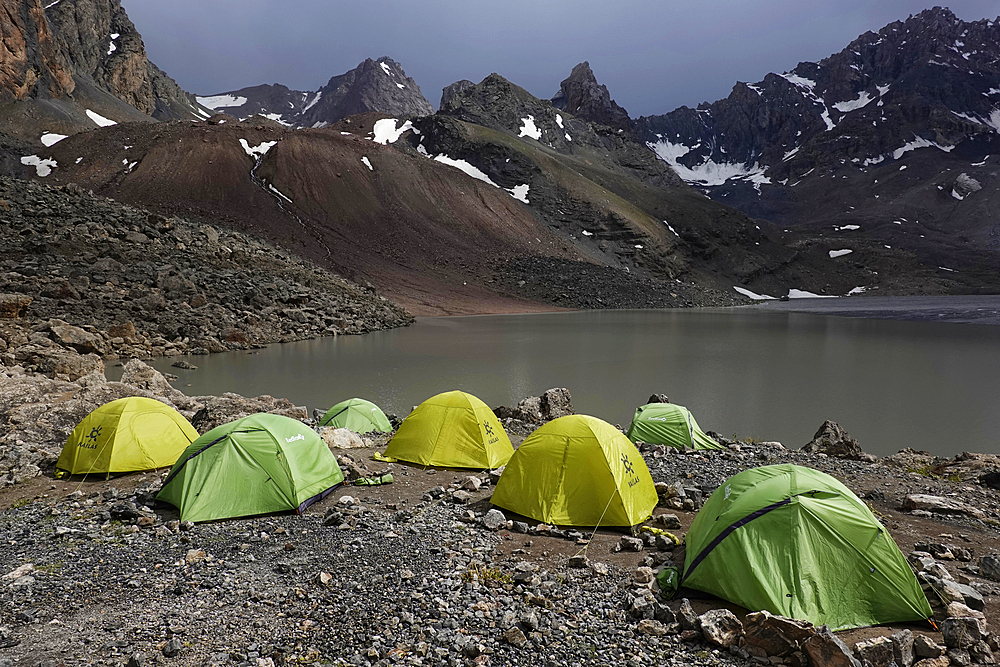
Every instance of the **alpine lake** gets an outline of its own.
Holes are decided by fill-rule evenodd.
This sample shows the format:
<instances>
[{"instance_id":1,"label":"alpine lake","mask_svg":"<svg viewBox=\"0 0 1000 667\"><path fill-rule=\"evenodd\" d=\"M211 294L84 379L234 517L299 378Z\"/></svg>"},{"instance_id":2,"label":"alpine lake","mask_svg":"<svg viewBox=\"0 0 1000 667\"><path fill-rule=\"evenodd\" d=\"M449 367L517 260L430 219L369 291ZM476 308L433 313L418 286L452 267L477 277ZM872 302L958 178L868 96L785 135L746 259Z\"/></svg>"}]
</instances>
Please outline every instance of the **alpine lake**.
<instances>
[{"instance_id":1,"label":"alpine lake","mask_svg":"<svg viewBox=\"0 0 1000 667\"><path fill-rule=\"evenodd\" d=\"M856 318L748 308L563 312L559 313L420 318L411 327L356 336L338 336L270 346L257 350L182 358L197 367L196 371L171 367L177 356L149 360L156 369L179 376L173 385L192 397L233 392L246 396L273 395L321 411L351 396L365 398L402 417L427 397L456 388L474 394L490 406L509 405L553 387L568 387L575 410L627 428L634 411L654 393L667 394L672 402L689 407L702 429L741 439L777 441L794 450L809 442L824 420L836 421L870 453L883 457L906 447L948 457L964 451L998 453L1000 440L1000 326ZM108 367L112 380L121 368Z\"/></svg>"}]
</instances>

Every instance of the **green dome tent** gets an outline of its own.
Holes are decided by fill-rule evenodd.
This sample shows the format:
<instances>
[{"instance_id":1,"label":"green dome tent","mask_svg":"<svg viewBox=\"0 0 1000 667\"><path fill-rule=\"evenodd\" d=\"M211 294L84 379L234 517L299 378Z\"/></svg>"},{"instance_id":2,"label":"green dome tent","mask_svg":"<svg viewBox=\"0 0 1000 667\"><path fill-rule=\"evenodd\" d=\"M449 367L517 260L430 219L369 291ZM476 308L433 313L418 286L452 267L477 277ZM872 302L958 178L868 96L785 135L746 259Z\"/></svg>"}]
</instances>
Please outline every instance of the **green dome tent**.
<instances>
[{"instance_id":1,"label":"green dome tent","mask_svg":"<svg viewBox=\"0 0 1000 667\"><path fill-rule=\"evenodd\" d=\"M429 398L416 407L406 418L388 444L384 454L377 457L383 460L395 460L430 466L484 469L502 466L510 459L513 449L508 436L491 409L477 397L461 391L449 391Z\"/></svg>"},{"instance_id":2,"label":"green dome tent","mask_svg":"<svg viewBox=\"0 0 1000 667\"><path fill-rule=\"evenodd\" d=\"M97 408L81 420L67 439L56 465L57 475L124 472L154 469L172 465L189 444L198 437L198 433L188 421L172 407L158 400L142 397L127 397L112 401Z\"/></svg>"},{"instance_id":3,"label":"green dome tent","mask_svg":"<svg viewBox=\"0 0 1000 667\"><path fill-rule=\"evenodd\" d=\"M875 516L848 488L830 476L809 468L785 464L748 469L728 479L711 495L694 520L686 537L686 557L679 585L709 593L754 611L762 610L837 630L896 622L930 619L931 608L904 556ZM676 584L676 569L668 568L660 573L661 588Z\"/></svg>"},{"instance_id":4,"label":"green dome tent","mask_svg":"<svg viewBox=\"0 0 1000 667\"><path fill-rule=\"evenodd\" d=\"M258 413L217 427L202 435L186 449L171 470L156 498L174 505L180 510L180 520L195 522L292 510L301 512L310 504L331 492L344 478L335 458L323 441L314 431L297 420L274 414Z\"/></svg>"},{"instance_id":5,"label":"green dome tent","mask_svg":"<svg viewBox=\"0 0 1000 667\"><path fill-rule=\"evenodd\" d=\"M723 446L708 436L701 430L690 411L682 406L669 403L651 403L639 407L635 412L626 436L633 442L641 441L646 443L667 445L682 449L723 449Z\"/></svg>"},{"instance_id":6,"label":"green dome tent","mask_svg":"<svg viewBox=\"0 0 1000 667\"><path fill-rule=\"evenodd\" d=\"M347 428L357 433L366 433L374 431L385 432L392 432L392 427L388 419L381 409L372 402L359 398L351 398L335 405L328 410L319 421L319 426L326 426L338 428Z\"/></svg>"},{"instance_id":7,"label":"green dome tent","mask_svg":"<svg viewBox=\"0 0 1000 667\"><path fill-rule=\"evenodd\" d=\"M582 415L571 415L558 418L538 428L526 438L511 458L499 480L491 500L494 505L543 522L558 525L593 526L633 526L649 518L659 499L644 460L633 444L614 427L598 418Z\"/></svg>"}]
</instances>

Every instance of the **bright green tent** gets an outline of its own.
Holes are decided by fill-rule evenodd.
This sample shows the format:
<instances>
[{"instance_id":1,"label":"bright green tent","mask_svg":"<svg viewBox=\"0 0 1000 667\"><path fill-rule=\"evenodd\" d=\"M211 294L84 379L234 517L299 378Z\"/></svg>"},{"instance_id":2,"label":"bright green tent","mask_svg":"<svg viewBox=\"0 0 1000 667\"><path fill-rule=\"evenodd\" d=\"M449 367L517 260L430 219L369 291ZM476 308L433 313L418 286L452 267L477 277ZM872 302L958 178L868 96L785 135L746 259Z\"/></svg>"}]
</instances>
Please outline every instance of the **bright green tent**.
<instances>
[{"instance_id":1,"label":"bright green tent","mask_svg":"<svg viewBox=\"0 0 1000 667\"><path fill-rule=\"evenodd\" d=\"M514 452L509 438L491 409L477 397L461 391L449 391L429 398L416 407L401 424L395 435L389 442L382 458L403 461L421 465L478 469L495 468L506 464Z\"/></svg>"},{"instance_id":2,"label":"bright green tent","mask_svg":"<svg viewBox=\"0 0 1000 667\"><path fill-rule=\"evenodd\" d=\"M732 477L716 489L699 512L686 536L686 556L680 586L705 591L753 611L766 610L777 615L828 625L833 630L926 619L933 613L908 563L888 533L863 502L835 478L813 469L787 464L748 469ZM671 579L669 569L661 572L661 582Z\"/></svg>"},{"instance_id":3,"label":"bright green tent","mask_svg":"<svg viewBox=\"0 0 1000 667\"><path fill-rule=\"evenodd\" d=\"M188 421L173 408L158 400L142 397L126 397L105 404L92 411L78 424L67 440L56 465L57 475L74 474L109 473L149 470L172 465L189 444L198 437L198 433Z\"/></svg>"},{"instance_id":4,"label":"bright green tent","mask_svg":"<svg viewBox=\"0 0 1000 667\"><path fill-rule=\"evenodd\" d=\"M626 436L633 442L641 441L646 443L667 445L682 449L722 449L723 446L708 436L701 430L690 411L682 406L669 403L650 403L637 408Z\"/></svg>"},{"instance_id":5,"label":"bright green tent","mask_svg":"<svg viewBox=\"0 0 1000 667\"><path fill-rule=\"evenodd\" d=\"M186 449L171 470L156 498L174 505L180 510L180 520L195 522L292 510L302 511L310 504L331 492L344 478L335 458L323 441L314 431L297 420L274 414L258 413L217 427L204 434Z\"/></svg>"},{"instance_id":6,"label":"bright green tent","mask_svg":"<svg viewBox=\"0 0 1000 667\"><path fill-rule=\"evenodd\" d=\"M374 431L385 432L392 432L392 427L388 419L381 409L372 402L359 398L351 398L335 405L328 410L320 420L319 425L340 428L347 428L357 433L366 433Z\"/></svg>"},{"instance_id":7,"label":"bright green tent","mask_svg":"<svg viewBox=\"0 0 1000 667\"><path fill-rule=\"evenodd\" d=\"M644 459L633 444L613 426L597 418L583 415L571 415L555 419L537 429L525 439L505 467L491 499L494 505L542 522L558 525L593 526L633 526L649 518L659 499Z\"/></svg>"}]
</instances>

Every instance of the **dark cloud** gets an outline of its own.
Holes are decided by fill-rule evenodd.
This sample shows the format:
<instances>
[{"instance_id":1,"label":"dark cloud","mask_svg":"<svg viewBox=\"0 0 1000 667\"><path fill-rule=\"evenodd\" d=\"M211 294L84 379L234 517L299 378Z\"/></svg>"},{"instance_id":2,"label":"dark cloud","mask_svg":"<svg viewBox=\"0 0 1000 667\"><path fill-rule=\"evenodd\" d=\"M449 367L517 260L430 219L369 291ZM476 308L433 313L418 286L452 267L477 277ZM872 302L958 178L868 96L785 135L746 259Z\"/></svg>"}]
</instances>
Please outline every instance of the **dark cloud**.
<instances>
[{"instance_id":1,"label":"dark cloud","mask_svg":"<svg viewBox=\"0 0 1000 667\"><path fill-rule=\"evenodd\" d=\"M263 83L281 83L298 90L316 90L332 77L355 67L361 60L387 55L399 62L436 107L443 87L462 78L477 82L494 71L541 97L551 97L576 63L586 60L614 98L635 117L726 97L735 81L758 82L766 73L787 71L803 60L816 61L842 49L857 36L925 9L929 6L901 0L814 0L702 0L693 3L676 0L524 0L492 1L426 0L420 3L387 0L372 2L314 0L123 0L123 5L143 37L150 58L190 92L210 94ZM996 18L996 0L963 0L949 5L959 18L968 21Z\"/></svg>"}]
</instances>

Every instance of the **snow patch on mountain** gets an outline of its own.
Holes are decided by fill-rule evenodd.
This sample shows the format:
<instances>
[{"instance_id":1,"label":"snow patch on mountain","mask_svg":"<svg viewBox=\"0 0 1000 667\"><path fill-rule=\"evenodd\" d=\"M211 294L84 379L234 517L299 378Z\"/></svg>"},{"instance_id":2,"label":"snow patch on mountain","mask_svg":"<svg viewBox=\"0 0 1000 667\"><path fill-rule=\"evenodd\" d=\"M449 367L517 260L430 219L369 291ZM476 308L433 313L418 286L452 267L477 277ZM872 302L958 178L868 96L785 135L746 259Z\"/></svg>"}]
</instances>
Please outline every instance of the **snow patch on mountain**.
<instances>
[{"instance_id":1,"label":"snow patch on mountain","mask_svg":"<svg viewBox=\"0 0 1000 667\"><path fill-rule=\"evenodd\" d=\"M256 146L250 146L248 142L245 139L241 138L239 142L246 154L255 159L262 157L278 142L276 141L263 142Z\"/></svg>"},{"instance_id":2,"label":"snow patch on mountain","mask_svg":"<svg viewBox=\"0 0 1000 667\"><path fill-rule=\"evenodd\" d=\"M50 132L41 135L40 140L47 148L64 139L69 135L64 135Z\"/></svg>"},{"instance_id":3,"label":"snow patch on mountain","mask_svg":"<svg viewBox=\"0 0 1000 667\"><path fill-rule=\"evenodd\" d=\"M865 107L874 100L867 91L863 91L857 99L848 101L840 102L833 105L833 107L842 113L847 113L851 111Z\"/></svg>"},{"instance_id":4,"label":"snow patch on mountain","mask_svg":"<svg viewBox=\"0 0 1000 667\"><path fill-rule=\"evenodd\" d=\"M829 256L832 260L832 258L840 257L849 254L850 254L854 251L850 249L839 249L837 250L832 250L828 251Z\"/></svg>"},{"instance_id":5,"label":"snow patch on mountain","mask_svg":"<svg viewBox=\"0 0 1000 667\"><path fill-rule=\"evenodd\" d=\"M101 127L111 126L117 124L117 122L106 118L95 112L87 108L86 114L94 123Z\"/></svg>"},{"instance_id":6,"label":"snow patch on mountain","mask_svg":"<svg viewBox=\"0 0 1000 667\"><path fill-rule=\"evenodd\" d=\"M907 152L921 148L931 147L935 147L945 152L949 152L954 149L954 146L944 146L921 137L917 137L913 140L900 148L893 151L893 159L898 159Z\"/></svg>"},{"instance_id":7,"label":"snow patch on mountain","mask_svg":"<svg viewBox=\"0 0 1000 667\"><path fill-rule=\"evenodd\" d=\"M53 159L43 159L35 155L20 157L21 164L27 166L34 166L36 170L36 175L40 177L48 176L54 168L58 166L57 162Z\"/></svg>"},{"instance_id":8,"label":"snow patch on mountain","mask_svg":"<svg viewBox=\"0 0 1000 667\"><path fill-rule=\"evenodd\" d=\"M385 145L397 141L402 134L409 130L416 132L412 125L411 121L407 120L398 128L395 126L399 119L391 118L377 120L373 127L373 140L377 143Z\"/></svg>"},{"instance_id":9,"label":"snow patch on mountain","mask_svg":"<svg viewBox=\"0 0 1000 667\"><path fill-rule=\"evenodd\" d=\"M521 119L522 124L520 130L519 137L527 136L536 140L540 140L542 135L540 129L535 126L533 115L528 115L527 117Z\"/></svg>"},{"instance_id":10,"label":"snow patch on mountain","mask_svg":"<svg viewBox=\"0 0 1000 667\"><path fill-rule=\"evenodd\" d=\"M464 160L451 158L443 154L440 154L434 157L434 160L459 169L471 177L489 184L495 187L499 188L500 186L491 180L488 175L470 163Z\"/></svg>"},{"instance_id":11,"label":"snow patch on mountain","mask_svg":"<svg viewBox=\"0 0 1000 667\"><path fill-rule=\"evenodd\" d=\"M205 107L215 110L221 108L238 107L243 105L247 102L247 98L225 94L226 95L204 96L206 97L197 96L196 99L198 103Z\"/></svg>"},{"instance_id":12,"label":"snow patch on mountain","mask_svg":"<svg viewBox=\"0 0 1000 667\"><path fill-rule=\"evenodd\" d=\"M756 163L749 167L743 163L718 162L708 159L693 167L689 167L677 161L693 149L681 144L675 144L666 139L662 139L657 143L647 142L647 146L656 153L658 157L668 163L674 170L680 178L689 183L695 183L705 186L715 186L722 185L731 179L746 179L753 183L758 190L761 184L769 184L771 180L763 175L765 168Z\"/></svg>"}]
</instances>

